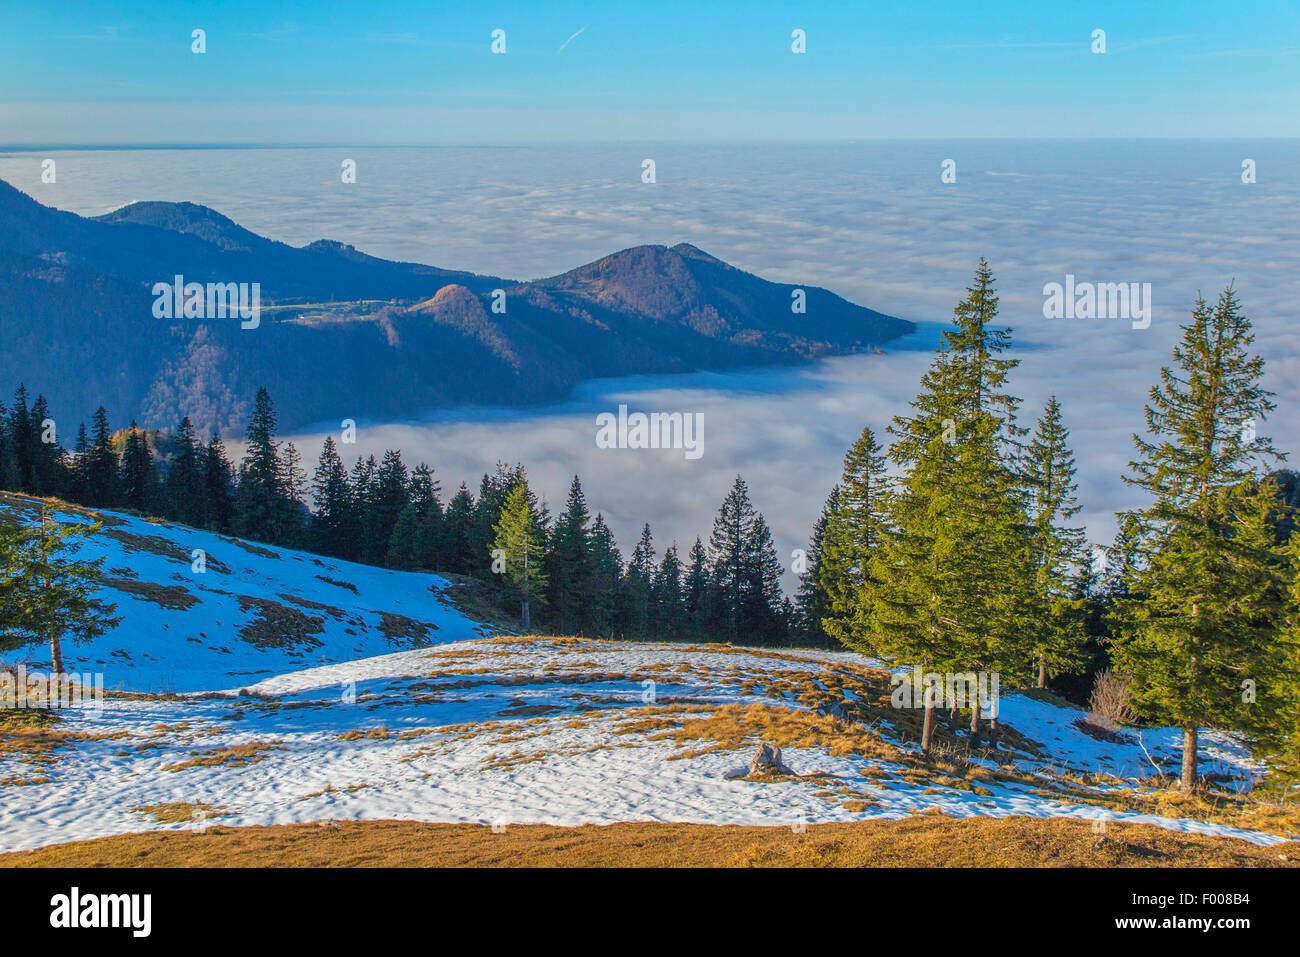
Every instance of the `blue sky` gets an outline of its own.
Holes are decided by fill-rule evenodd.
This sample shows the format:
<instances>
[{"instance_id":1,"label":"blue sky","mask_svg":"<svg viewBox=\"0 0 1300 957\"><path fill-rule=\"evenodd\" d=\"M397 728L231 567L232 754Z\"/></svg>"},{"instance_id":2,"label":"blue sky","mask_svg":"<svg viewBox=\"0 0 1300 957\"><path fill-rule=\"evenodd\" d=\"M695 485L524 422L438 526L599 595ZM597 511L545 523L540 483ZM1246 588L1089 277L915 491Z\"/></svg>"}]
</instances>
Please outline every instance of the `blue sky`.
<instances>
[{"instance_id":1,"label":"blue sky","mask_svg":"<svg viewBox=\"0 0 1300 957\"><path fill-rule=\"evenodd\" d=\"M762 2L567 3L309 2L62 2L6 5L0 17L0 143L10 145L113 143L507 143L588 139L852 139L928 137L1300 136L1300 13L1295 2L1165 4L1016 2L795 4ZM791 53L791 30L806 30L808 53ZM490 53L491 31L506 30L506 55ZM207 31L207 54L190 52L194 28ZM1090 52L1094 29L1106 30L1107 53Z\"/></svg>"}]
</instances>

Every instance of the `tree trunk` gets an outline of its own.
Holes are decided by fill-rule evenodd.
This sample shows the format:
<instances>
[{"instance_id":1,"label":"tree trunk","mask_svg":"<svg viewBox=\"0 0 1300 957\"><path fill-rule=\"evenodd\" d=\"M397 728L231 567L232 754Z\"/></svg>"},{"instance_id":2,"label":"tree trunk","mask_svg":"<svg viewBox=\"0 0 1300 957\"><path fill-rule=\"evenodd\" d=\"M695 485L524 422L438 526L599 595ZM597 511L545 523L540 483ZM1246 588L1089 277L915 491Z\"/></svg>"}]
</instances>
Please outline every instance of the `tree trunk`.
<instances>
[{"instance_id":1,"label":"tree trunk","mask_svg":"<svg viewBox=\"0 0 1300 957\"><path fill-rule=\"evenodd\" d=\"M996 750L997 746L997 734L998 728L996 714L989 719L987 736L989 748Z\"/></svg>"},{"instance_id":2,"label":"tree trunk","mask_svg":"<svg viewBox=\"0 0 1300 957\"><path fill-rule=\"evenodd\" d=\"M531 626L530 619L530 615L529 602L525 599L522 603L521 615L522 623L522 627L524 631L529 631Z\"/></svg>"},{"instance_id":3,"label":"tree trunk","mask_svg":"<svg viewBox=\"0 0 1300 957\"><path fill-rule=\"evenodd\" d=\"M1041 689L1045 689L1047 680L1046 661L1045 656L1040 656L1037 683L1037 688Z\"/></svg>"},{"instance_id":4,"label":"tree trunk","mask_svg":"<svg viewBox=\"0 0 1300 957\"><path fill-rule=\"evenodd\" d=\"M1194 727L1183 727L1184 735L1181 776L1181 789L1184 794L1191 794L1195 789L1197 778L1197 763L1198 729Z\"/></svg>"},{"instance_id":5,"label":"tree trunk","mask_svg":"<svg viewBox=\"0 0 1300 957\"><path fill-rule=\"evenodd\" d=\"M970 749L978 749L980 745L981 733L981 721L980 704L978 697L972 698L972 715L970 727L970 734L968 744Z\"/></svg>"},{"instance_id":6,"label":"tree trunk","mask_svg":"<svg viewBox=\"0 0 1300 957\"><path fill-rule=\"evenodd\" d=\"M52 662L52 667L55 677L63 675L63 662L61 652L61 648L58 630L55 629L50 632L50 646Z\"/></svg>"},{"instance_id":7,"label":"tree trunk","mask_svg":"<svg viewBox=\"0 0 1300 957\"><path fill-rule=\"evenodd\" d=\"M921 739L921 750L922 754L928 754L930 750L933 733L935 717L935 711L933 702L928 695L925 705L922 737Z\"/></svg>"}]
</instances>

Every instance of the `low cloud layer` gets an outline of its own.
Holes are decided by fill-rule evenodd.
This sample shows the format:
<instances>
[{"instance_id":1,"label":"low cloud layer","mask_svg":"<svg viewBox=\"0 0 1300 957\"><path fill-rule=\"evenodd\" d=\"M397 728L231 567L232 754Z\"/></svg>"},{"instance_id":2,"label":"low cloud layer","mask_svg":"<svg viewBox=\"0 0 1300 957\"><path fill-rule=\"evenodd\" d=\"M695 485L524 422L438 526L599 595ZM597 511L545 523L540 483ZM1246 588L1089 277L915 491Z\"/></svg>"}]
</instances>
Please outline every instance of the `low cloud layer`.
<instances>
[{"instance_id":1,"label":"low cloud layer","mask_svg":"<svg viewBox=\"0 0 1300 957\"><path fill-rule=\"evenodd\" d=\"M519 278L554 274L631 244L691 242L731 263L777 281L822 285L856 302L915 321L946 321L982 255L997 273L1002 317L1014 330L1021 365L1012 381L1030 421L1053 392L1062 400L1080 466L1080 492L1090 539L1105 543L1114 531L1112 512L1141 502L1122 481L1146 398L1200 290L1211 299L1232 280L1254 325L1280 409L1262 429L1283 450L1299 449L1300 352L1295 301L1300 264L1300 184L1282 171L1298 168L1300 145L1292 141L1230 142L1107 141L991 143L935 143L502 149L113 151L58 153L58 184L39 184L41 153L0 155L0 176L48 204L93 214L139 199L189 200L213 206L250 229L298 245L321 237L348 241L367 253ZM445 491L477 478L498 460L521 461L555 510L574 472L581 473L592 507L607 514L626 553L642 521L650 521L660 546L706 536L718 504L738 471L773 527L784 559L804 543L848 447L865 424L880 431L913 395L929 354L897 348L886 355L842 358L802 369L593 384L565 405L529 413L461 412L400 424L363 424L349 455L400 447L411 464L422 459L436 467ZM595 416L621 402L636 410L704 413L704 455L693 462L674 450L597 449ZM1069 274L1081 281L1151 283L1152 322L1146 330L1119 319L1044 319L1043 286ZM357 184L338 182L343 158L357 159ZM641 159L656 159L658 184L640 183ZM940 183L941 162L956 160L957 183ZM1257 183L1241 183L1241 163L1256 161ZM314 460L318 437L302 438L303 452Z\"/></svg>"}]
</instances>

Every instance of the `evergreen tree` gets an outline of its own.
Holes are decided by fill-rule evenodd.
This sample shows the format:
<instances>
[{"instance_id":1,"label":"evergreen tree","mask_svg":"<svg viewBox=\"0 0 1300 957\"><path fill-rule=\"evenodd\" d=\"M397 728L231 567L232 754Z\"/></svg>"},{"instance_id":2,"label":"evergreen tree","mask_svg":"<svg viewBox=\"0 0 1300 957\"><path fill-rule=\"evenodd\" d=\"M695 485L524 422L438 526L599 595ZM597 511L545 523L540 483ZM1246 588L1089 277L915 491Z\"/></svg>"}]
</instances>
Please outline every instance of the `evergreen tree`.
<instances>
[{"instance_id":1,"label":"evergreen tree","mask_svg":"<svg viewBox=\"0 0 1300 957\"><path fill-rule=\"evenodd\" d=\"M202 447L196 444L191 420L186 416L181 421L174 437L176 450L169 467L165 483L165 514L173 520L195 527L202 527L204 510L204 487L201 457Z\"/></svg>"},{"instance_id":2,"label":"evergreen tree","mask_svg":"<svg viewBox=\"0 0 1300 957\"><path fill-rule=\"evenodd\" d=\"M399 515L389 539L386 550L384 563L387 567L401 570L412 571L419 568L422 555L421 540L421 522L418 510L414 505L409 503Z\"/></svg>"},{"instance_id":3,"label":"evergreen tree","mask_svg":"<svg viewBox=\"0 0 1300 957\"><path fill-rule=\"evenodd\" d=\"M409 492L409 509L413 509L417 524L415 536L416 567L434 569L441 566L440 545L443 533L443 511L440 497L441 493L440 484L434 476L434 470L422 463L413 471Z\"/></svg>"},{"instance_id":4,"label":"evergreen tree","mask_svg":"<svg viewBox=\"0 0 1300 957\"><path fill-rule=\"evenodd\" d=\"M90 467L91 445L84 423L79 426L75 448L72 457L69 498L73 501L82 504L89 504L87 497L90 484ZM0 457L4 454L0 448Z\"/></svg>"},{"instance_id":5,"label":"evergreen tree","mask_svg":"<svg viewBox=\"0 0 1300 957\"><path fill-rule=\"evenodd\" d=\"M757 644L786 644L786 633L792 610L781 591L780 578L783 570L776 553L774 542L763 515L759 513L755 517L746 557L746 583L741 614L748 633Z\"/></svg>"},{"instance_id":6,"label":"evergreen tree","mask_svg":"<svg viewBox=\"0 0 1300 957\"><path fill-rule=\"evenodd\" d=\"M520 466L510 467L498 461L494 473L485 473L482 478L478 497L475 503L475 511L469 534L471 569L474 574L486 575L489 571L490 555L495 537L495 527L499 520L502 508L509 493L520 480L522 470Z\"/></svg>"},{"instance_id":7,"label":"evergreen tree","mask_svg":"<svg viewBox=\"0 0 1300 957\"><path fill-rule=\"evenodd\" d=\"M203 528L224 533L232 532L234 523L234 470L227 458L223 442L217 433L213 432L203 454L202 468L203 478Z\"/></svg>"},{"instance_id":8,"label":"evergreen tree","mask_svg":"<svg viewBox=\"0 0 1300 957\"><path fill-rule=\"evenodd\" d=\"M1244 689L1272 690L1295 680L1292 657L1281 650L1282 591L1288 579L1284 557L1276 544L1276 487L1263 477L1261 458L1279 458L1270 441L1255 433L1259 423L1274 409L1270 393L1262 388L1263 359L1249 351L1255 337L1230 285L1212 307L1200 297L1173 353L1174 365L1163 369L1146 408L1147 437L1133 436L1138 455L1126 480L1150 494L1153 504L1135 514L1138 531L1129 597L1116 606L1119 625L1114 652L1116 665L1136 680L1136 699L1144 716L1183 728L1182 790L1190 793L1196 786L1198 734L1201 727L1260 733L1276 723L1280 703L1267 693L1248 703Z\"/></svg>"},{"instance_id":9,"label":"evergreen tree","mask_svg":"<svg viewBox=\"0 0 1300 957\"><path fill-rule=\"evenodd\" d=\"M359 455L351 471L350 480L356 537L350 546L348 558L366 562L380 537L378 511L376 506L378 489L378 464L372 454L363 460Z\"/></svg>"},{"instance_id":10,"label":"evergreen tree","mask_svg":"<svg viewBox=\"0 0 1300 957\"><path fill-rule=\"evenodd\" d=\"M158 500L156 467L146 434L133 420L125 436L125 445L121 460L121 484L124 506L143 513L151 510Z\"/></svg>"},{"instance_id":11,"label":"evergreen tree","mask_svg":"<svg viewBox=\"0 0 1300 957\"><path fill-rule=\"evenodd\" d=\"M310 514L306 501L307 493L307 475L303 468L301 455L293 442L289 441L284 444L281 465L282 469L281 484L283 492L282 501L284 512L281 543L295 547L305 544Z\"/></svg>"},{"instance_id":12,"label":"evergreen tree","mask_svg":"<svg viewBox=\"0 0 1300 957\"><path fill-rule=\"evenodd\" d=\"M31 417L25 385L20 383L13 397L13 405L9 411L8 435L14 458L18 490L29 494L33 493L32 480L32 448L34 440Z\"/></svg>"},{"instance_id":13,"label":"evergreen tree","mask_svg":"<svg viewBox=\"0 0 1300 957\"><path fill-rule=\"evenodd\" d=\"M6 653L17 649L34 639L24 628L25 616L24 591L29 585L25 560L31 536L29 530L22 524L12 518L8 512L0 511L0 653Z\"/></svg>"},{"instance_id":14,"label":"evergreen tree","mask_svg":"<svg viewBox=\"0 0 1300 957\"><path fill-rule=\"evenodd\" d=\"M395 450L387 450L376 472L372 504L371 533L373 537L368 543L367 560L377 564L383 562L398 519L409 503L409 479L408 472L399 452ZM413 536L416 530L414 524L410 530Z\"/></svg>"},{"instance_id":15,"label":"evergreen tree","mask_svg":"<svg viewBox=\"0 0 1300 957\"><path fill-rule=\"evenodd\" d=\"M593 636L597 633L590 603L592 589L591 544L590 516L579 477L575 475L570 486L566 506L556 522L547 555L548 599L549 619L559 634Z\"/></svg>"},{"instance_id":16,"label":"evergreen tree","mask_svg":"<svg viewBox=\"0 0 1300 957\"><path fill-rule=\"evenodd\" d=\"M245 454L240 464L235 511L237 531L242 537L273 543L284 542L287 533L288 495L284 480L284 471L276 438L277 416L266 388L258 388L248 425Z\"/></svg>"},{"instance_id":17,"label":"evergreen tree","mask_svg":"<svg viewBox=\"0 0 1300 957\"><path fill-rule=\"evenodd\" d=\"M716 632L716 640L736 642L744 627L742 612L746 586L748 544L753 532L753 511L743 479L738 474L732 488L724 500L715 519L709 545L711 572L710 590L714 600L709 623Z\"/></svg>"},{"instance_id":18,"label":"evergreen tree","mask_svg":"<svg viewBox=\"0 0 1300 957\"><path fill-rule=\"evenodd\" d=\"M711 570L709 622L718 639L728 641L770 642L780 638L779 607L781 599L779 581L781 569L770 533L762 516L755 513L744 480L738 475L721 506L710 537L709 552Z\"/></svg>"},{"instance_id":19,"label":"evergreen tree","mask_svg":"<svg viewBox=\"0 0 1300 957\"><path fill-rule=\"evenodd\" d=\"M683 586L686 626L690 636L695 639L702 637L713 615L712 604L712 574L707 551L698 536L689 551L687 569Z\"/></svg>"},{"instance_id":20,"label":"evergreen tree","mask_svg":"<svg viewBox=\"0 0 1300 957\"><path fill-rule=\"evenodd\" d=\"M315 508L311 522L310 538L314 549L322 554L342 558L350 554L356 531L352 492L346 471L332 436L326 436L311 485Z\"/></svg>"},{"instance_id":21,"label":"evergreen tree","mask_svg":"<svg viewBox=\"0 0 1300 957\"><path fill-rule=\"evenodd\" d=\"M61 523L52 518L49 508L42 504L38 523L30 529L17 529L12 522L0 528L0 552L5 560L0 572L0 648L20 646L38 641L49 643L53 673L64 674L62 643L64 639L89 640L116 626L121 620L113 617L114 606L97 598L103 559L83 560L76 559L81 541L100 532L101 524Z\"/></svg>"},{"instance_id":22,"label":"evergreen tree","mask_svg":"<svg viewBox=\"0 0 1300 957\"><path fill-rule=\"evenodd\" d=\"M504 561L503 575L513 596L521 602L521 618L525 631L531 627L531 608L545 602L546 578L545 557L546 531L541 517L525 480L522 473L507 495L495 532L494 550L499 550Z\"/></svg>"},{"instance_id":23,"label":"evergreen tree","mask_svg":"<svg viewBox=\"0 0 1300 957\"><path fill-rule=\"evenodd\" d=\"M829 592L826 586L826 574L823 569L825 534L832 514L838 507L840 486L836 485L832 489L814 526L805 555L805 567L799 575L800 583L794 605L794 614L804 639L815 646L834 647L838 642L824 629L823 620L831 615L832 610Z\"/></svg>"},{"instance_id":24,"label":"evergreen tree","mask_svg":"<svg viewBox=\"0 0 1300 957\"><path fill-rule=\"evenodd\" d=\"M593 520L590 539L591 581L589 608L592 629L595 634L608 637L616 634L616 604L623 571L623 563L613 535L599 512Z\"/></svg>"},{"instance_id":25,"label":"evergreen tree","mask_svg":"<svg viewBox=\"0 0 1300 957\"><path fill-rule=\"evenodd\" d=\"M1265 720L1255 722L1258 750L1288 791L1300 778L1300 683L1293 679L1300 670L1300 536L1292 536L1283 547L1286 561L1291 571L1283 626L1272 641L1276 654L1283 666L1275 669L1270 682L1261 694L1268 706L1264 713Z\"/></svg>"},{"instance_id":26,"label":"evergreen tree","mask_svg":"<svg viewBox=\"0 0 1300 957\"><path fill-rule=\"evenodd\" d=\"M473 529L476 506L473 496L466 484L462 484L449 502L444 517L438 552L442 561L441 570L459 574L470 574L475 566L475 557L472 553Z\"/></svg>"},{"instance_id":27,"label":"evergreen tree","mask_svg":"<svg viewBox=\"0 0 1300 957\"><path fill-rule=\"evenodd\" d=\"M63 454L57 442L57 430L44 396L39 394L30 412L31 427L30 478L32 493L41 496L60 496L66 493L62 460Z\"/></svg>"},{"instance_id":28,"label":"evergreen tree","mask_svg":"<svg viewBox=\"0 0 1300 957\"><path fill-rule=\"evenodd\" d=\"M1076 500L1075 463L1068 445L1069 433L1062 423L1060 402L1053 395L1049 400L1032 439L1026 458L1026 478L1030 519L1030 552L1036 571L1031 649L1036 668L1038 688L1046 688L1049 675L1077 667L1082 661L1084 637L1078 599L1074 594L1074 570L1083 562L1084 529L1064 525L1080 510Z\"/></svg>"},{"instance_id":29,"label":"evergreen tree","mask_svg":"<svg viewBox=\"0 0 1300 957\"><path fill-rule=\"evenodd\" d=\"M654 559L653 535L647 522L643 527L641 536L630 557L620 588L620 626L622 633L630 637L642 639L649 635L651 608L651 591L656 570Z\"/></svg>"},{"instance_id":30,"label":"evergreen tree","mask_svg":"<svg viewBox=\"0 0 1300 957\"><path fill-rule=\"evenodd\" d=\"M885 485L884 457L872 431L866 427L846 455L842 476L833 507L826 514L817 582L830 607L821 623L827 634L845 646L870 647L869 610L862 604L867 592L867 576L871 554L878 541L882 519L882 502Z\"/></svg>"},{"instance_id":31,"label":"evergreen tree","mask_svg":"<svg viewBox=\"0 0 1300 957\"><path fill-rule=\"evenodd\" d=\"M660 640L679 641L684 637L686 622L681 565L677 546L675 542L665 551L654 579L652 590L652 631Z\"/></svg>"},{"instance_id":32,"label":"evergreen tree","mask_svg":"<svg viewBox=\"0 0 1300 957\"><path fill-rule=\"evenodd\" d=\"M20 490L20 480L18 474L15 451L10 432L8 412L3 402L0 402L0 489L16 491Z\"/></svg>"},{"instance_id":33,"label":"evergreen tree","mask_svg":"<svg viewBox=\"0 0 1300 957\"><path fill-rule=\"evenodd\" d=\"M86 469L87 479L86 502L93 507L110 507L120 504L121 498L118 456L113 444L113 433L109 424L106 410L101 406L95 410L92 424L93 442Z\"/></svg>"}]
</instances>

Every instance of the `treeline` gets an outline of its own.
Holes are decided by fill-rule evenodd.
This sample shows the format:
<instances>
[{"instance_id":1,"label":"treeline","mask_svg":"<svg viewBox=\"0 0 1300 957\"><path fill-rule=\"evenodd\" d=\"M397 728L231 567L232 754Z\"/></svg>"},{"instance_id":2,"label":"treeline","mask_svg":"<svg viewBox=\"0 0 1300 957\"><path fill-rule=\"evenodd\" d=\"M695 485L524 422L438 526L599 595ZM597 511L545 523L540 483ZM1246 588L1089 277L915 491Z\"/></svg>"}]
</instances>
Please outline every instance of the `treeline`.
<instances>
[{"instance_id":1,"label":"treeline","mask_svg":"<svg viewBox=\"0 0 1300 957\"><path fill-rule=\"evenodd\" d=\"M1206 727L1242 733L1281 770L1300 772L1300 537L1292 537L1294 486L1290 473L1270 474L1270 463L1282 458L1259 430L1275 404L1261 386L1264 361L1252 352L1253 332L1230 286L1213 306L1201 298L1147 404L1145 436L1134 436L1135 454L1125 481L1143 492L1149 505L1119 515L1119 534L1110 549L1087 555L1083 530L1070 522L1077 513L1075 466L1059 402L1049 400L1032 430L1019 425L1020 400L1007 386L1018 361L1006 358L1011 331L995 326L998 302L991 270L983 260L907 413L893 418L887 455L868 428L848 453L843 474L814 531L798 608L832 637L877 658L939 674L997 673L1003 687L1044 687L1051 679L1111 665L1128 688L1140 720L1183 729L1182 788L1191 790L1198 780L1198 730ZM917 689L925 707L921 749L929 749L937 711L953 706ZM985 729L979 700L968 709L970 744L996 734L996 713Z\"/></svg>"},{"instance_id":2,"label":"treeline","mask_svg":"<svg viewBox=\"0 0 1300 957\"><path fill-rule=\"evenodd\" d=\"M295 445L277 439L277 416L269 393L259 389L247 427L245 455L235 469L218 434L201 442L185 418L171 434L131 426L115 434L102 407L96 410L89 431L83 424L72 449L63 449L45 396L32 400L20 384L8 409L0 403L0 488L38 496L54 496L91 507L132 510L198 528L400 570L429 570L478 578L500 609L516 615L526 603L534 627L565 634L678 641L708 639L780 646L805 641L809 629L780 590L781 567L766 519L754 509L740 475L723 501L707 543L697 538L683 556L674 542L660 556L648 523L625 560L602 514L590 514L579 477L573 479L563 512L554 519L529 486L524 467L500 465L483 477L476 494L464 483L445 502L433 469L422 463L410 469L397 449L345 464L333 436L325 439L314 471L309 477Z\"/></svg>"}]
</instances>

